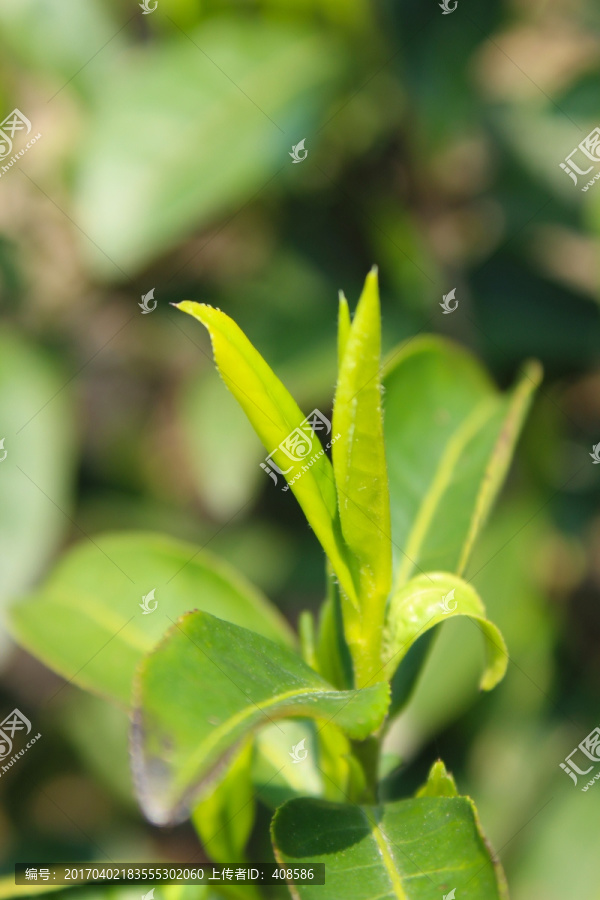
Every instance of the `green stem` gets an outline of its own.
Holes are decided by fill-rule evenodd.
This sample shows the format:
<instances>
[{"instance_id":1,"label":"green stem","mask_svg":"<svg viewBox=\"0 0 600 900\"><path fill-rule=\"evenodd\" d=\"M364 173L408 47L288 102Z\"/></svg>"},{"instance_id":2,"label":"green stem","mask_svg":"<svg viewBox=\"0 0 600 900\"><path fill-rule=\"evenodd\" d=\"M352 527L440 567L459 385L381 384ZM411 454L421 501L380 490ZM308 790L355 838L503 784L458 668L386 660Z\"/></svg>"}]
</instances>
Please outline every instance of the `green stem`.
<instances>
[{"instance_id":1,"label":"green stem","mask_svg":"<svg viewBox=\"0 0 600 900\"><path fill-rule=\"evenodd\" d=\"M352 741L353 754L360 764L364 773L365 779L365 789L363 801L369 803L377 803L378 789L378 776L380 749L380 739L373 736L361 741Z\"/></svg>"}]
</instances>

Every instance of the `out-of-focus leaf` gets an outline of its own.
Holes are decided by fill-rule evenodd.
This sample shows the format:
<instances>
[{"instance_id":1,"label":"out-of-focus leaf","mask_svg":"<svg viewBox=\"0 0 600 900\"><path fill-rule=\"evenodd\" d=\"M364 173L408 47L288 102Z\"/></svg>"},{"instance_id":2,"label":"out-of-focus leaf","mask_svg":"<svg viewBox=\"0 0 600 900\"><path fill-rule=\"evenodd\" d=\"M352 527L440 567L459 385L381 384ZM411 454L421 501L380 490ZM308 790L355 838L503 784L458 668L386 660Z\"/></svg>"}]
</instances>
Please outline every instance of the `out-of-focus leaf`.
<instances>
[{"instance_id":1,"label":"out-of-focus leaf","mask_svg":"<svg viewBox=\"0 0 600 900\"><path fill-rule=\"evenodd\" d=\"M543 786L543 792L535 798L529 809L536 812L548 797L552 799L539 817L536 827L523 836L517 859L512 863L511 894L512 900L526 900L537 895L547 900L562 900L565 896L589 898L595 900L599 899L597 849L598 815L597 799L589 795L600 789L597 782L584 797L553 759L553 782ZM580 785L588 782L580 777ZM535 745L531 744L531 752L535 752ZM567 744L569 751L574 745ZM540 734L536 738L539 746Z\"/></svg>"},{"instance_id":2,"label":"out-of-focus leaf","mask_svg":"<svg viewBox=\"0 0 600 900\"><path fill-rule=\"evenodd\" d=\"M0 496L0 545L2 549L2 562L0 568L0 601L4 602L12 595L29 587L45 565L69 522L68 515L71 502L71 469L73 462L73 446L71 412L67 391L63 390L67 379L48 357L10 332L3 330L0 334Z\"/></svg>"},{"instance_id":3,"label":"out-of-focus leaf","mask_svg":"<svg viewBox=\"0 0 600 900\"><path fill-rule=\"evenodd\" d=\"M352 756L350 742L342 730L334 724L335 720L326 724L309 720L293 720L289 719L268 725L256 735L252 780L261 801L274 810L284 802L295 797L315 796L338 802L343 801L356 790L354 783L361 778L362 771L354 771L358 765ZM297 748L296 754L291 753L293 747Z\"/></svg>"},{"instance_id":4,"label":"out-of-focus leaf","mask_svg":"<svg viewBox=\"0 0 600 900\"><path fill-rule=\"evenodd\" d=\"M392 354L385 376L385 429L391 497L392 535L398 555L396 581L398 587L404 584L416 569L463 572L476 537L484 523L505 476L522 423L541 373L538 364L528 365L513 391L507 395L497 392L482 369L472 356L449 341L429 337L413 339L405 349Z\"/></svg>"},{"instance_id":5,"label":"out-of-focus leaf","mask_svg":"<svg viewBox=\"0 0 600 900\"><path fill-rule=\"evenodd\" d=\"M390 507L382 421L380 367L381 335L379 295L376 269L368 275L350 329L340 306L340 342L341 362L336 391L333 415L333 434L337 438L331 449L343 536L356 561L359 601L358 616L352 608L343 609L345 633L353 656L357 684L361 685L382 676L380 663L381 631L385 607L391 584L391 538Z\"/></svg>"},{"instance_id":6,"label":"out-of-focus leaf","mask_svg":"<svg viewBox=\"0 0 600 900\"><path fill-rule=\"evenodd\" d=\"M319 745L316 731L323 725L306 719L282 719L263 728L255 735L255 750L252 766L252 781L258 796L262 802L274 810L282 803L295 797L304 796L324 797L327 786L321 770L320 772ZM291 753L293 748L300 746L307 756L299 762L295 762Z\"/></svg>"},{"instance_id":7,"label":"out-of-focus leaf","mask_svg":"<svg viewBox=\"0 0 600 900\"><path fill-rule=\"evenodd\" d=\"M59 890L64 890L64 885L58 885L49 883L45 883L34 885L15 885L15 881L14 874L0 878L0 900L11 900L11 898L36 896L37 894L41 895ZM69 896L75 898L75 893L70 893Z\"/></svg>"},{"instance_id":8,"label":"out-of-focus leaf","mask_svg":"<svg viewBox=\"0 0 600 900\"><path fill-rule=\"evenodd\" d=\"M300 439L300 447L311 446L303 458L307 459L311 449L318 445L318 439L307 436L307 428L299 430L306 417L285 387L234 321L220 311L204 304L184 300L177 308L197 319L206 327L210 335L216 364L224 382L239 403L267 450L290 483L297 476L291 487L310 524L328 556L347 596L356 605L354 584L349 567L349 556L341 535L333 470L328 458L320 447L311 457L315 461L303 472L303 463L292 460L278 447L285 439L296 434Z\"/></svg>"},{"instance_id":9,"label":"out-of-focus leaf","mask_svg":"<svg viewBox=\"0 0 600 900\"><path fill-rule=\"evenodd\" d=\"M123 49L125 42L119 22L109 14L110 6L97 0L81 3L76 0L4 0L0 6L0 17L3 44L9 44L17 55L31 68L50 70L58 75L55 90L57 92L81 70L76 84L84 83L89 87L99 80L99 73L105 73L111 59L97 52L110 40L113 53ZM53 93L50 87L46 86L48 93Z\"/></svg>"},{"instance_id":10,"label":"out-of-focus leaf","mask_svg":"<svg viewBox=\"0 0 600 900\"><path fill-rule=\"evenodd\" d=\"M486 667L480 683L481 689L490 690L503 678L508 662L507 648L499 631L485 616L485 607L474 588L457 576L446 573L431 572L412 579L392 596L387 616L383 655L386 662L386 673L390 678L415 641L430 629L454 616L469 616L483 634L486 650Z\"/></svg>"},{"instance_id":11,"label":"out-of-focus leaf","mask_svg":"<svg viewBox=\"0 0 600 900\"><path fill-rule=\"evenodd\" d=\"M67 741L72 744L85 769L116 795L120 803L135 811L135 802L129 762L129 736L130 722L126 711L119 707L89 693L78 691L69 696L66 703L62 702L59 714L60 727Z\"/></svg>"},{"instance_id":12,"label":"out-of-focus leaf","mask_svg":"<svg viewBox=\"0 0 600 900\"><path fill-rule=\"evenodd\" d=\"M268 479L258 465L263 457L242 410L231 395L223 391L221 382L217 374L211 372L208 376L204 373L188 385L181 399L181 418L191 472L195 476L202 502L210 511L211 515L227 522L239 511L248 512L245 508L255 493L260 479L262 484Z\"/></svg>"},{"instance_id":13,"label":"out-of-focus leaf","mask_svg":"<svg viewBox=\"0 0 600 900\"><path fill-rule=\"evenodd\" d=\"M148 818L157 824L180 819L192 800L206 791L240 741L254 730L281 717L307 717L330 720L353 737L361 740L379 727L386 713L389 700L389 688L384 682L358 691L336 691L288 648L269 641L253 632L197 611L182 618L154 652L145 658L140 667L134 726L133 754L139 798Z\"/></svg>"},{"instance_id":14,"label":"out-of-focus leaf","mask_svg":"<svg viewBox=\"0 0 600 900\"><path fill-rule=\"evenodd\" d=\"M4 878L0 878L0 900L12 900L12 898L31 897L57 891L66 891L69 900L139 900L140 888L134 885L126 885L108 887L91 884L85 886L52 884L51 882L44 882L35 884L15 885L14 880L14 875ZM192 885L179 884L161 885L154 887L154 900L218 900L218 895L213 892L210 885L200 883Z\"/></svg>"},{"instance_id":15,"label":"out-of-focus leaf","mask_svg":"<svg viewBox=\"0 0 600 900\"><path fill-rule=\"evenodd\" d=\"M257 192L274 190L275 178L285 166L295 170L287 153L308 132L318 110L325 106L343 67L342 52L336 39L300 27L246 17L242 20L229 16L206 22L200 27L184 33L174 25L168 42L123 55L98 86L97 103L79 167L77 195L78 223L89 238L85 245L96 268L112 277L122 277L119 268L129 273L213 218L238 212Z\"/></svg>"},{"instance_id":16,"label":"out-of-focus leaf","mask_svg":"<svg viewBox=\"0 0 600 900\"><path fill-rule=\"evenodd\" d=\"M12 610L12 628L19 641L49 666L74 683L125 704L129 703L134 672L142 656L153 648L178 616L193 609L203 609L257 631L277 641L292 642L291 632L283 619L261 594L225 563L191 545L161 535L128 533L99 536L74 548L57 566L39 592L19 602ZM153 590L155 595L146 605L154 612L146 613L140 608L141 600Z\"/></svg>"},{"instance_id":17,"label":"out-of-focus leaf","mask_svg":"<svg viewBox=\"0 0 600 900\"><path fill-rule=\"evenodd\" d=\"M323 862L326 867L326 885L295 885L295 895L302 900L338 900L341 896L349 900L429 900L449 893L455 887L458 900L462 892L472 900L507 900L508 896L504 876L499 866L495 866L480 829L474 805L467 797L423 797L377 806L339 805L313 799L290 800L276 812L272 825L272 836L276 857L281 864L298 867L308 862Z\"/></svg>"},{"instance_id":18,"label":"out-of-focus leaf","mask_svg":"<svg viewBox=\"0 0 600 900\"><path fill-rule=\"evenodd\" d=\"M247 741L231 761L224 776L214 790L195 807L191 818L209 856L218 862L229 863L233 860L245 862L245 846L251 831L254 820L255 800L251 777L252 741Z\"/></svg>"}]
</instances>

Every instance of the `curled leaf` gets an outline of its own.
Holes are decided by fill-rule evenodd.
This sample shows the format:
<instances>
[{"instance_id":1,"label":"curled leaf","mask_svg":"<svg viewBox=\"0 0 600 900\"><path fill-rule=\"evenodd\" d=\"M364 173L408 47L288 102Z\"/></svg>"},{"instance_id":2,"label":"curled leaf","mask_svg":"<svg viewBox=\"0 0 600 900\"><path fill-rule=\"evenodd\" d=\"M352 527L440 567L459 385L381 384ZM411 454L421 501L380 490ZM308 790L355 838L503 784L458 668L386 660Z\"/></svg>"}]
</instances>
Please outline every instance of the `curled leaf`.
<instances>
[{"instance_id":1,"label":"curled leaf","mask_svg":"<svg viewBox=\"0 0 600 900\"><path fill-rule=\"evenodd\" d=\"M433 572L413 578L392 596L387 617L383 651L387 676L391 678L413 644L426 632L448 619L457 616L467 616L482 633L486 652L486 665L480 684L482 690L492 690L504 676L508 661L508 651L499 629L486 618L484 605L473 587L462 579L449 573ZM448 601L450 593L454 599L453 604Z\"/></svg>"}]
</instances>

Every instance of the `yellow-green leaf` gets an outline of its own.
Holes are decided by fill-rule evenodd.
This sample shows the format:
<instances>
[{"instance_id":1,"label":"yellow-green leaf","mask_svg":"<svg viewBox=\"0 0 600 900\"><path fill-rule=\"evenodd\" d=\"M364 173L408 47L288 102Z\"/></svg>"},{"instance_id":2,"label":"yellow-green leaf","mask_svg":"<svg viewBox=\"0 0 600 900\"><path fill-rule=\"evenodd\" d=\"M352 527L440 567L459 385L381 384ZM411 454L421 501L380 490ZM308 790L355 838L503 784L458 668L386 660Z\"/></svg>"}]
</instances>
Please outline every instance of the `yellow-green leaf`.
<instances>
[{"instance_id":1,"label":"yellow-green leaf","mask_svg":"<svg viewBox=\"0 0 600 900\"><path fill-rule=\"evenodd\" d=\"M400 663L416 640L435 626L454 616L468 616L482 633L486 652L486 665L479 687L490 691L504 676L508 661L508 654L505 643L498 628L486 618L484 605L473 587L458 576L447 573L433 572L413 578L392 596L387 616L384 644L384 657L386 661L386 673L390 679Z\"/></svg>"},{"instance_id":2,"label":"yellow-green leaf","mask_svg":"<svg viewBox=\"0 0 600 900\"><path fill-rule=\"evenodd\" d=\"M349 331L343 303L340 307L340 347L342 351L333 416L333 432L342 435L333 446L332 455L343 536L356 561L359 601L359 617L354 616L351 611L344 610L346 635L353 655L358 685L378 676L379 668L381 627L391 583L391 531L388 482L383 434L380 361L381 347L380 307L376 269L368 275Z\"/></svg>"},{"instance_id":3,"label":"yellow-green leaf","mask_svg":"<svg viewBox=\"0 0 600 900\"><path fill-rule=\"evenodd\" d=\"M349 556L341 535L333 471L330 462L316 437L311 438L304 426L306 417L285 387L235 322L224 313L207 305L185 300L176 307L200 321L208 330L211 340L216 364L225 384L236 398L276 466L283 472L308 520L331 562L343 589L351 604L356 605L356 593L349 565ZM302 459L292 459L280 448L280 444L295 434L312 445Z\"/></svg>"}]
</instances>

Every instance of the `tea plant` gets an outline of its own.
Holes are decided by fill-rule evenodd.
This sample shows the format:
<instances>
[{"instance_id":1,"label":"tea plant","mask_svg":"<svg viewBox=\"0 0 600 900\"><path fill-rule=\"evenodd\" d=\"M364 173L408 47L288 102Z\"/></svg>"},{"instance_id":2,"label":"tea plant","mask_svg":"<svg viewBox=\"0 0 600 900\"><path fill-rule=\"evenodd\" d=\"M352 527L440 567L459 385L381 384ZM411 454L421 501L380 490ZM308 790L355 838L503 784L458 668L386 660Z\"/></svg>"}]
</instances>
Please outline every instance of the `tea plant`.
<instances>
[{"instance_id":1,"label":"tea plant","mask_svg":"<svg viewBox=\"0 0 600 900\"><path fill-rule=\"evenodd\" d=\"M326 556L327 595L316 621L308 611L301 616L299 640L269 602L240 576L208 553L161 535L137 533L100 536L69 551L38 593L21 601L12 612L13 629L22 644L68 680L131 709L132 768L139 802L149 821L161 826L191 817L211 859L227 863L244 861L257 797L274 809L270 835L276 860L291 866L326 863L326 885L291 885L294 898L439 900L453 889L471 900L491 900L508 897L502 869L485 842L472 800L460 795L441 761L434 762L428 780L413 798L381 800L381 745L388 728L408 700L434 629L449 617L466 616L480 631L487 655L480 688L490 690L503 678L509 657L501 634L486 617L484 604L464 576L472 549L505 477L524 416L541 373L530 363L512 392L500 394L470 354L448 340L432 336L409 339L380 366L380 313L376 270L368 276L353 319L343 294L339 304L338 374L330 434L331 460L307 432L307 417L237 325L220 310L186 300L177 307L203 324L210 334L217 368L270 455L272 477L280 486L286 479ZM196 896L239 896L243 889L232 886L198 887ZM158 610L150 616L136 611L142 594L154 589ZM329 419L319 413L313 423L325 429ZM414 644L410 665L402 665Z\"/></svg>"}]
</instances>

